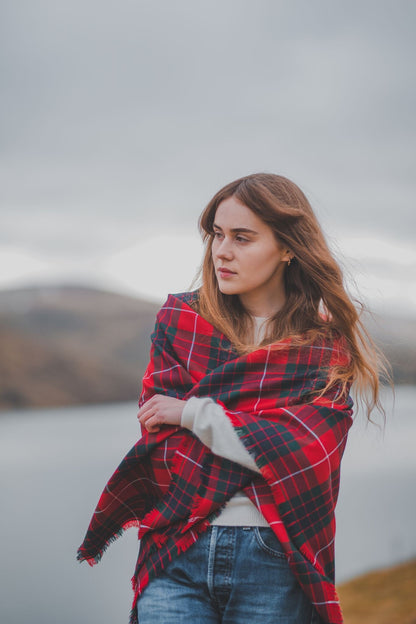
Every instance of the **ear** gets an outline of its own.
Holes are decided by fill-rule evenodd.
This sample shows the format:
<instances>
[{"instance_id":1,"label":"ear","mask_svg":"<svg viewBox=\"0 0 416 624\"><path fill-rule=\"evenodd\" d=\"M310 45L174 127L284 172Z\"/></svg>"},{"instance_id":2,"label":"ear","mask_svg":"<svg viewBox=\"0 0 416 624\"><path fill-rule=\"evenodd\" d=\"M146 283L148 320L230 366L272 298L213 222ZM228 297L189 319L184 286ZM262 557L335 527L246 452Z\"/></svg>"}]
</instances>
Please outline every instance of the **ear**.
<instances>
[{"instance_id":1,"label":"ear","mask_svg":"<svg viewBox=\"0 0 416 624\"><path fill-rule=\"evenodd\" d=\"M285 249L282 257L282 261L286 262L290 262L294 258L294 254L291 249Z\"/></svg>"}]
</instances>

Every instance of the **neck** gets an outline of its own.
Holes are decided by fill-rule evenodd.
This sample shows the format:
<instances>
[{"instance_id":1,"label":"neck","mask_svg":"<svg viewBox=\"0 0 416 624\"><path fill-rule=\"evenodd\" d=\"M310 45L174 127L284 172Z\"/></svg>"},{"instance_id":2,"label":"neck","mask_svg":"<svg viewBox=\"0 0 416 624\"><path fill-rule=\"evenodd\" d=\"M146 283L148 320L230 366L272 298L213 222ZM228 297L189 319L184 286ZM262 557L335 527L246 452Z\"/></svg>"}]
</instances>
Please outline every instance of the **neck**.
<instances>
[{"instance_id":1,"label":"neck","mask_svg":"<svg viewBox=\"0 0 416 624\"><path fill-rule=\"evenodd\" d=\"M264 293L251 293L239 295L240 301L249 314L254 317L270 318L276 314L284 305L286 298L283 283L281 289L274 291L272 296L265 296Z\"/></svg>"}]
</instances>

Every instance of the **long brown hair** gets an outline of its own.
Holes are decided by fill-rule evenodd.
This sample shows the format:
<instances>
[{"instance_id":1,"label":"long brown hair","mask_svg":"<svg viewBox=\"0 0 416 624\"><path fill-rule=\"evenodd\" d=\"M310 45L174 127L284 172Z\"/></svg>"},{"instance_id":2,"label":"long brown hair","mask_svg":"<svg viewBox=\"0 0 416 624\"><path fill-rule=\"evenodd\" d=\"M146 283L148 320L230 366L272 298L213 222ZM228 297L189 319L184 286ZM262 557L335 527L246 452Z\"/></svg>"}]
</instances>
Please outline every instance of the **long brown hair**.
<instances>
[{"instance_id":1,"label":"long brown hair","mask_svg":"<svg viewBox=\"0 0 416 624\"><path fill-rule=\"evenodd\" d=\"M227 336L237 351L243 353L259 347L247 341L253 322L236 295L225 295L219 290L212 257L213 225L217 208L222 201L233 196L250 209L272 229L278 242L282 244L294 254L294 258L285 269L284 280L286 298L283 306L269 322L267 335L262 344L275 343L290 336L297 345L306 344L333 333L344 338L350 356L348 364L332 369L327 387L334 384L341 384L344 390L354 381L358 397L364 401L368 415L375 406L379 406L380 372L389 378L385 360L367 333L360 319L360 315L344 286L342 271L329 249L320 226L307 198L298 186L285 177L273 174L259 173L242 177L219 190L207 205L200 218L200 229L206 245L206 249L201 269L202 284L199 290L198 309L200 314Z\"/></svg>"}]
</instances>

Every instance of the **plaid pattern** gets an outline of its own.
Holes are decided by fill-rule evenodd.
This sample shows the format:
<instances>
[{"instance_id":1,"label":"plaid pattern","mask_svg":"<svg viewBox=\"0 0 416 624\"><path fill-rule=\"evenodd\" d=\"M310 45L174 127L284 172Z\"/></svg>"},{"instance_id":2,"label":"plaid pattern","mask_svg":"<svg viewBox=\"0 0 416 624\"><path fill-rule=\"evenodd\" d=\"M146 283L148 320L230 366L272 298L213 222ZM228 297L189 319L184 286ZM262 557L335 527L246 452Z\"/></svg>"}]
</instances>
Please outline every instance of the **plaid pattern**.
<instances>
[{"instance_id":1,"label":"plaid pattern","mask_svg":"<svg viewBox=\"0 0 416 624\"><path fill-rule=\"evenodd\" d=\"M282 544L292 570L324 621L333 624L342 623L342 616L334 584L334 565L335 507L339 486L340 463L351 423L352 401L348 396L341 397L336 387L317 399L316 392L324 387L331 367L345 361L348 356L340 340L329 339L299 348L286 339L275 349L267 346L245 356L238 356L227 339L189 306L195 293L170 295L158 315L152 339L151 360L144 377L140 405L157 392L183 399L209 396L222 405L241 439L261 470L261 476L224 458L215 455L190 432L179 427L166 426L158 433L145 433L123 460L103 491L78 556L92 565L98 561L108 544L130 526L139 527L140 551L133 580L134 598L131 622L137 622L136 601L150 580L159 574L170 560L191 546L236 492L242 490L261 511Z\"/></svg>"}]
</instances>

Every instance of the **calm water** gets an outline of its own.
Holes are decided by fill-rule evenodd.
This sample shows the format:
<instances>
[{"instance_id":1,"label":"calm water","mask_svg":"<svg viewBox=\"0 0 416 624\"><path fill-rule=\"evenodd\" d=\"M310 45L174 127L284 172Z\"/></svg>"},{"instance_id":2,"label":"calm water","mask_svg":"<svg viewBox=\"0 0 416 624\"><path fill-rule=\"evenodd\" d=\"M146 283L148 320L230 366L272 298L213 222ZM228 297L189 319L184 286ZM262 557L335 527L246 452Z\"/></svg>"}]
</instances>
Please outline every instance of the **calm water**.
<instances>
[{"instance_id":1,"label":"calm water","mask_svg":"<svg viewBox=\"0 0 416 624\"><path fill-rule=\"evenodd\" d=\"M76 549L81 542L101 490L124 454L137 439L136 404L123 404L63 409L35 410L0 415L0 467L1 495L0 534L2 538L0 593L0 621L4 624L104 624L127 623L131 599L130 580L137 554L136 530L130 530L107 551L101 563L93 568L75 561ZM337 577L341 581L371 569L399 562L416 555L416 499L415 495L416 455L413 448L416 437L416 387L397 388L394 413L389 405L388 423L384 435L375 427L367 428L359 422L354 425L344 459L341 492L338 506L337 557Z\"/></svg>"}]
</instances>

